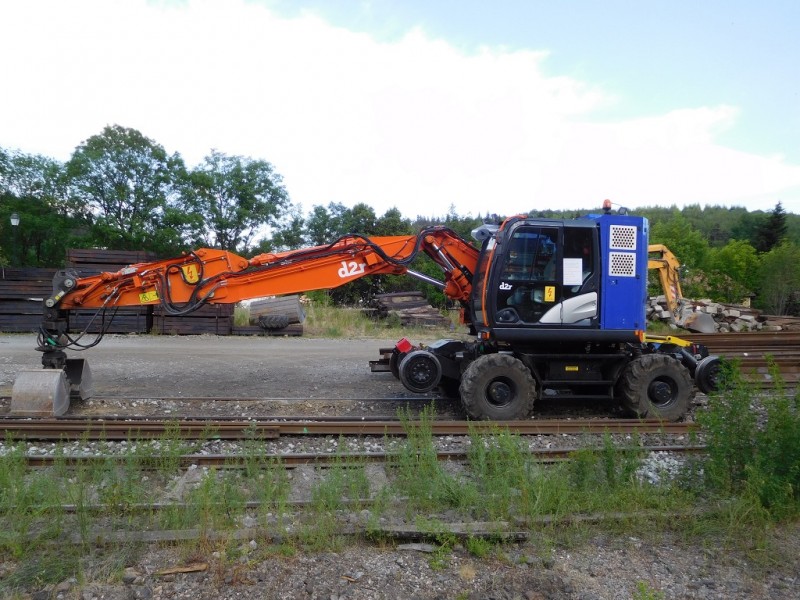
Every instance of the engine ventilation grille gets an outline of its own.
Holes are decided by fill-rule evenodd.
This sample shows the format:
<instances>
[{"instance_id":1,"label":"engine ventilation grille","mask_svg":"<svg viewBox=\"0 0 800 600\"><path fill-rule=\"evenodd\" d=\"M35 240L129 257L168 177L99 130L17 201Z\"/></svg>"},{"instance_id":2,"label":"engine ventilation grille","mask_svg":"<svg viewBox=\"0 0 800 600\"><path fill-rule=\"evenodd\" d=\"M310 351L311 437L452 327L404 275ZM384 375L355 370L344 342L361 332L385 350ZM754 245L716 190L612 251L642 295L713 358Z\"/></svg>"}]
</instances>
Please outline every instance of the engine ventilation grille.
<instances>
[{"instance_id":1,"label":"engine ventilation grille","mask_svg":"<svg viewBox=\"0 0 800 600\"><path fill-rule=\"evenodd\" d=\"M623 252L609 252L609 275L619 277L636 277L636 254Z\"/></svg>"},{"instance_id":2,"label":"engine ventilation grille","mask_svg":"<svg viewBox=\"0 0 800 600\"><path fill-rule=\"evenodd\" d=\"M610 249L615 250L636 250L637 242L637 230L636 226L610 225Z\"/></svg>"}]
</instances>

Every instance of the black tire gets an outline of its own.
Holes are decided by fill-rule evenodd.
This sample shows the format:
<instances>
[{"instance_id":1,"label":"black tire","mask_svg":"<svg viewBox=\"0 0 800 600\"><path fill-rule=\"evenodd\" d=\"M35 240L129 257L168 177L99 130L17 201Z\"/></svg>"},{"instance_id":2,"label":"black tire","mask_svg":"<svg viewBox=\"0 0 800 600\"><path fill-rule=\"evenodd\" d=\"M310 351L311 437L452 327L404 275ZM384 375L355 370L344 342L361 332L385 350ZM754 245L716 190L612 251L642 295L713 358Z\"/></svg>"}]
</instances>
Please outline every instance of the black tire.
<instances>
[{"instance_id":1,"label":"black tire","mask_svg":"<svg viewBox=\"0 0 800 600\"><path fill-rule=\"evenodd\" d=\"M685 416L696 393L688 369L672 356L660 354L648 354L636 358L625 367L616 388L622 406L628 411L641 418L656 418L675 422Z\"/></svg>"},{"instance_id":2,"label":"black tire","mask_svg":"<svg viewBox=\"0 0 800 600\"><path fill-rule=\"evenodd\" d=\"M444 398L460 399L460 381L449 377L442 377L438 389L438 390Z\"/></svg>"},{"instance_id":3,"label":"black tire","mask_svg":"<svg viewBox=\"0 0 800 600\"><path fill-rule=\"evenodd\" d=\"M436 356L432 353L425 350L417 350L409 353L403 358L399 365L400 380L407 389L415 393L426 393L432 390L438 386L440 382L442 374L442 369L441 364Z\"/></svg>"},{"instance_id":4,"label":"black tire","mask_svg":"<svg viewBox=\"0 0 800 600\"><path fill-rule=\"evenodd\" d=\"M721 384L722 372L722 364L720 358L716 356L707 356L699 362L696 368L694 377L695 383L700 391L706 394L719 390Z\"/></svg>"},{"instance_id":5,"label":"black tire","mask_svg":"<svg viewBox=\"0 0 800 600\"><path fill-rule=\"evenodd\" d=\"M289 318L287 315L277 314L272 314L268 315L263 315L258 317L258 323L260 327L266 330L274 330L286 328L289 324Z\"/></svg>"},{"instance_id":6,"label":"black tire","mask_svg":"<svg viewBox=\"0 0 800 600\"><path fill-rule=\"evenodd\" d=\"M478 358L467 367L461 379L460 392L462 403L469 417L481 420L509 420L529 418L532 412L536 393L536 384L528 368L518 358L505 354L488 354Z\"/></svg>"}]
</instances>

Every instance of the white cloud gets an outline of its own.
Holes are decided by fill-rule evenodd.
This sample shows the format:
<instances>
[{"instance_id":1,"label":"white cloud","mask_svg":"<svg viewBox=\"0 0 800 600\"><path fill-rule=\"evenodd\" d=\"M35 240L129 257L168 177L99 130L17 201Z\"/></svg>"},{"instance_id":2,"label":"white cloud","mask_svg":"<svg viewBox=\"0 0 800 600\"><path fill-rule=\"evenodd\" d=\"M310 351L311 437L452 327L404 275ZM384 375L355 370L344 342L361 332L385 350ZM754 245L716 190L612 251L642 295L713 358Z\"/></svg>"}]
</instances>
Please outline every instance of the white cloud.
<instances>
[{"instance_id":1,"label":"white cloud","mask_svg":"<svg viewBox=\"0 0 800 600\"><path fill-rule=\"evenodd\" d=\"M0 49L5 57L6 92L0 96L0 145L66 159L77 144L112 122L137 129L195 164L211 149L269 160L283 176L292 198L308 209L313 204L368 202L380 213L395 205L407 216L444 214L452 202L461 213L514 213L535 208L595 206L607 197L626 205L718 203L770 209L780 199L788 211L800 212L800 167L779 159L732 151L715 142L717 133L736 124L737 109L725 106L677 110L662 115L607 123L591 122L596 110L615 102L613 94L568 77L549 77L540 69L548 54L483 48L470 56L415 29L398 42L381 44L368 36L332 27L312 14L290 20L279 18L260 5L239 1L191 1L172 6L150 4L142 0L66 2L43 0L2 5Z\"/></svg>"}]
</instances>

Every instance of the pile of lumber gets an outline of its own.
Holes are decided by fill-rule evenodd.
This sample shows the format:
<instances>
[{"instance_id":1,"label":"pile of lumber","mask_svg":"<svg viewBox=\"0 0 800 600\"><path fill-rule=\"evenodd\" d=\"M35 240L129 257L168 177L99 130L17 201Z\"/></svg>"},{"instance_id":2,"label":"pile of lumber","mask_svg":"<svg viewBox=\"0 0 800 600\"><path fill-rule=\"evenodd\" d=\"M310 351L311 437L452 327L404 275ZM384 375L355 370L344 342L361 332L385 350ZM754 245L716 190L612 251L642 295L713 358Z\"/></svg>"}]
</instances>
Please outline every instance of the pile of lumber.
<instances>
[{"instance_id":1,"label":"pile of lumber","mask_svg":"<svg viewBox=\"0 0 800 600\"><path fill-rule=\"evenodd\" d=\"M152 307L148 306L135 307L112 308L98 314L96 309L70 311L70 331L77 332L86 330L91 333L96 333L102 330L108 333L146 333L151 330L153 318ZM155 260L155 256L152 252L116 250L84 249L67 249L66 267L75 270L82 277L96 275L103 272L115 272L129 265Z\"/></svg>"},{"instance_id":2,"label":"pile of lumber","mask_svg":"<svg viewBox=\"0 0 800 600\"><path fill-rule=\"evenodd\" d=\"M156 256L153 252L141 251L90 249L67 249L66 268L77 270L81 277L96 275L102 272L115 272L129 265L156 260Z\"/></svg>"},{"instance_id":3,"label":"pile of lumber","mask_svg":"<svg viewBox=\"0 0 800 600\"><path fill-rule=\"evenodd\" d=\"M152 307L153 315L151 332L168 335L194 335L201 334L230 335L233 327L234 304L206 304L194 311L185 315L176 316L168 314L160 304Z\"/></svg>"},{"instance_id":4,"label":"pile of lumber","mask_svg":"<svg viewBox=\"0 0 800 600\"><path fill-rule=\"evenodd\" d=\"M52 281L57 269L41 268L1 268L0 273L0 331L18 333L36 332L41 324L42 318L42 301L52 293Z\"/></svg>"},{"instance_id":5,"label":"pile of lumber","mask_svg":"<svg viewBox=\"0 0 800 600\"><path fill-rule=\"evenodd\" d=\"M441 314L439 310L431 306L425 298L422 292L416 291L383 294L376 296L377 313L379 317L397 316L403 326L438 327L448 327L452 324L449 319Z\"/></svg>"}]
</instances>

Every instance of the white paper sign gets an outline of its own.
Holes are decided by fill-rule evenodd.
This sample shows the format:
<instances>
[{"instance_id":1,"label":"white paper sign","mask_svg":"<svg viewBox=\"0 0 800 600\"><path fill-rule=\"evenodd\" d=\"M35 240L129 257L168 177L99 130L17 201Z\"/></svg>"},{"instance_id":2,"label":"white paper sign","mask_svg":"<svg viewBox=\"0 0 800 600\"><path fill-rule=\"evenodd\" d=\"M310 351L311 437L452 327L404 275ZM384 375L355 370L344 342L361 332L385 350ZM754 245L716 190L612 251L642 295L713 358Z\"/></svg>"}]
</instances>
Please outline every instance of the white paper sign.
<instances>
[{"instance_id":1,"label":"white paper sign","mask_svg":"<svg viewBox=\"0 0 800 600\"><path fill-rule=\"evenodd\" d=\"M582 260L581 258L563 258L563 285L570 286L580 285L583 283Z\"/></svg>"}]
</instances>

